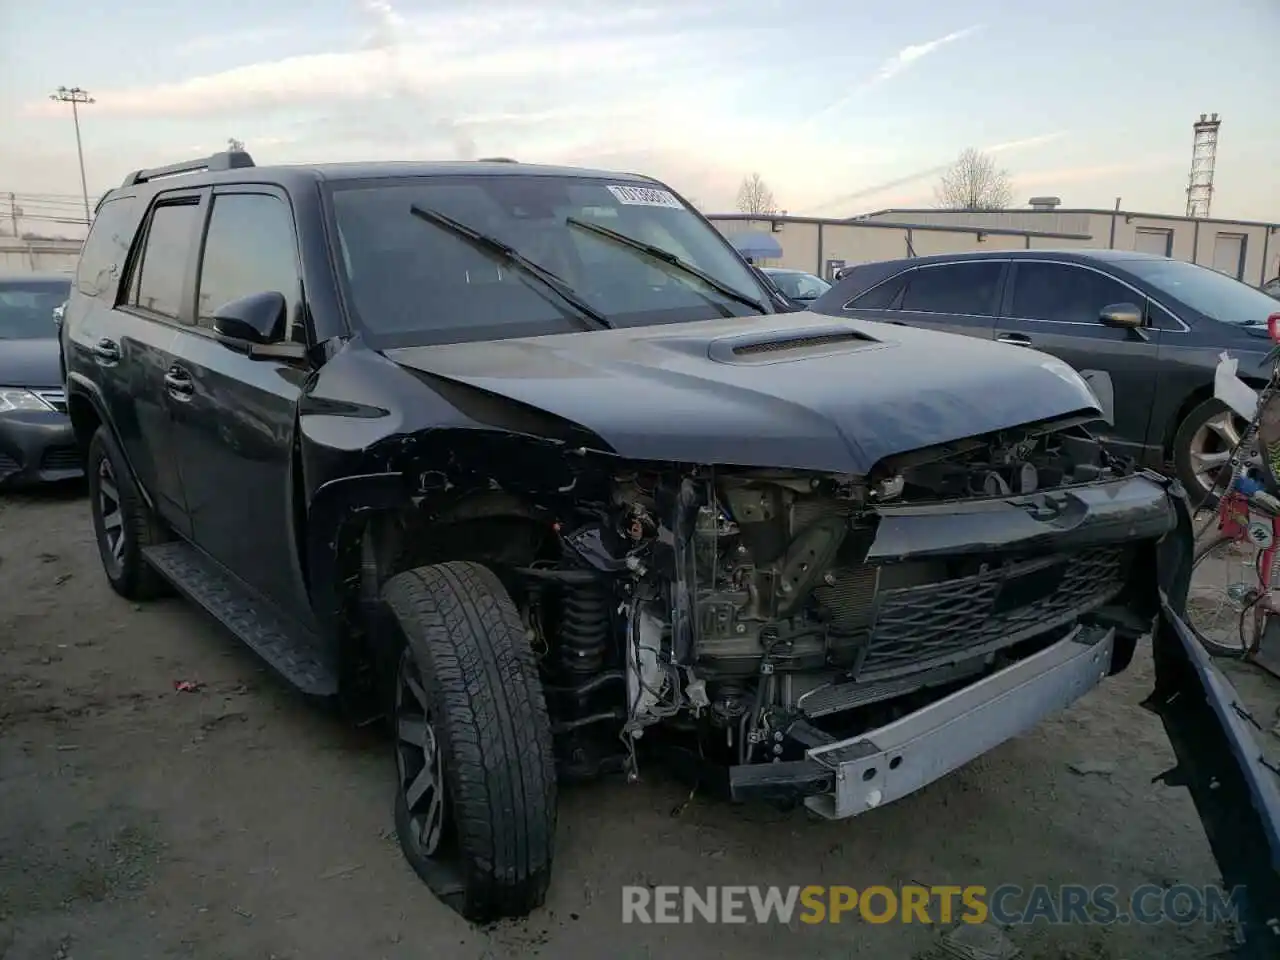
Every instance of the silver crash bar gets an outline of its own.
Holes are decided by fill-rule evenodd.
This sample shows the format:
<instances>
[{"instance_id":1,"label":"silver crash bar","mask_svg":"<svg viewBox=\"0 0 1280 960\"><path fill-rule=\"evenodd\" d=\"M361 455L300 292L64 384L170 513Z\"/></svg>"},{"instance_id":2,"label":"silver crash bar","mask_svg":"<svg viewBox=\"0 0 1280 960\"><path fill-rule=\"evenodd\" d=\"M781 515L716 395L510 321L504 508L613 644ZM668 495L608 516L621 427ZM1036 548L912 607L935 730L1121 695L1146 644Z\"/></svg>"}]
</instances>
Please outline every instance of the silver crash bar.
<instances>
[{"instance_id":1,"label":"silver crash bar","mask_svg":"<svg viewBox=\"0 0 1280 960\"><path fill-rule=\"evenodd\" d=\"M1109 673L1115 629L1077 627L1066 637L1050 647L889 724L842 741L808 749L807 758L831 769L835 776L834 792L805 797L807 807L831 820L852 817L915 792L1006 741L1029 730L1043 718L1066 707L1097 686Z\"/></svg>"}]
</instances>

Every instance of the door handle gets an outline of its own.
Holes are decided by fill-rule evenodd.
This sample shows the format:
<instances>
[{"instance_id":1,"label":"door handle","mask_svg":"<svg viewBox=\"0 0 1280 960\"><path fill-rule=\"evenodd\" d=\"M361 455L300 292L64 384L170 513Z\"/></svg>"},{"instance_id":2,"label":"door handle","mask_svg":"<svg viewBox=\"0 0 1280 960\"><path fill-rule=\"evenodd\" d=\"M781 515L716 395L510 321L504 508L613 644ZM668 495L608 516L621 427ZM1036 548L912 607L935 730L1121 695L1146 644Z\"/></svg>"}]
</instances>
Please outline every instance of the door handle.
<instances>
[{"instance_id":1,"label":"door handle","mask_svg":"<svg viewBox=\"0 0 1280 960\"><path fill-rule=\"evenodd\" d=\"M109 339L103 338L96 342L91 349L93 354L97 360L108 363L112 363L117 362L120 358L119 348L117 343Z\"/></svg>"},{"instance_id":2,"label":"door handle","mask_svg":"<svg viewBox=\"0 0 1280 960\"><path fill-rule=\"evenodd\" d=\"M194 393L194 384L189 374L180 368L174 367L168 370L163 377L164 383L169 393L181 399L189 398Z\"/></svg>"},{"instance_id":3,"label":"door handle","mask_svg":"<svg viewBox=\"0 0 1280 960\"><path fill-rule=\"evenodd\" d=\"M998 342L1021 346L1028 346L1032 345L1032 341L1030 337L1022 334L1013 333L1009 334L1003 334L996 338Z\"/></svg>"}]
</instances>

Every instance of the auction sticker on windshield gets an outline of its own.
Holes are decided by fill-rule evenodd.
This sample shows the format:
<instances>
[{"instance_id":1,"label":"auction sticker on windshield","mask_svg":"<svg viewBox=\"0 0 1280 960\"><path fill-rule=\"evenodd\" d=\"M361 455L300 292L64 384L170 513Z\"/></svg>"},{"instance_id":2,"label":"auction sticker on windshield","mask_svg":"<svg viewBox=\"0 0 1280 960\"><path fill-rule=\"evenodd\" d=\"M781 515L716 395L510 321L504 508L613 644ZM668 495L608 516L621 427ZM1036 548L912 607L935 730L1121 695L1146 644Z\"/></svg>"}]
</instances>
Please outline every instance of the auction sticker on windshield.
<instances>
[{"instance_id":1,"label":"auction sticker on windshield","mask_svg":"<svg viewBox=\"0 0 1280 960\"><path fill-rule=\"evenodd\" d=\"M655 206L676 209L684 209L683 204L669 191L661 189L641 187L616 185L608 185L607 188L621 204L634 205Z\"/></svg>"}]
</instances>

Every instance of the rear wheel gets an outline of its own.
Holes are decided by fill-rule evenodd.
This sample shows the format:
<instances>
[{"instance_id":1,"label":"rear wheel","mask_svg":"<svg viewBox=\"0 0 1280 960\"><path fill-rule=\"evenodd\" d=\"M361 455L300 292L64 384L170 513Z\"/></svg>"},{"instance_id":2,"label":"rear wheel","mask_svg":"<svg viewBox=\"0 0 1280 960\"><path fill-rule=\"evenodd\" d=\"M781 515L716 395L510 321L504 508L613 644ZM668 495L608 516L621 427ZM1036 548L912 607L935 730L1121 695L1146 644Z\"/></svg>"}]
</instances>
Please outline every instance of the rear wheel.
<instances>
[{"instance_id":1,"label":"rear wheel","mask_svg":"<svg viewBox=\"0 0 1280 960\"><path fill-rule=\"evenodd\" d=\"M1220 491L1215 489L1215 483L1224 469L1229 467L1231 453L1239 443L1249 423L1218 400L1210 398L1193 408L1179 427L1173 440L1173 456L1176 473L1187 491L1193 506L1211 507L1216 505ZM1262 470L1262 459L1256 451L1242 451L1245 465L1258 471Z\"/></svg>"},{"instance_id":2,"label":"rear wheel","mask_svg":"<svg viewBox=\"0 0 1280 960\"><path fill-rule=\"evenodd\" d=\"M551 730L536 665L520 615L501 582L489 569L476 563L450 562L399 573L386 583L381 594L405 644L398 662L393 709L397 779L395 820L402 851L412 867L442 900L474 923L524 915L543 904L550 877L556 818L556 787Z\"/></svg>"},{"instance_id":3,"label":"rear wheel","mask_svg":"<svg viewBox=\"0 0 1280 960\"><path fill-rule=\"evenodd\" d=\"M145 600L167 593L167 583L142 557L142 549L166 541L169 537L165 527L142 498L111 432L104 424L95 431L88 448L86 470L94 530L105 574L113 590L128 599Z\"/></svg>"}]
</instances>

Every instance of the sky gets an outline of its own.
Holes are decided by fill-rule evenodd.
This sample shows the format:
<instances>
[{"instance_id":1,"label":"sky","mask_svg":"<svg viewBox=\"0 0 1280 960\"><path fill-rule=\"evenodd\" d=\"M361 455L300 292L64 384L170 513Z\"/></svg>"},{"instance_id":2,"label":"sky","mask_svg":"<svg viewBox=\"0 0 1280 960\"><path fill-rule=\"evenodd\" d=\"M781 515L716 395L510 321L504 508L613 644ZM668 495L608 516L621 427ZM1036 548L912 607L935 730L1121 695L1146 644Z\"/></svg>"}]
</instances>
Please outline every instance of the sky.
<instances>
[{"instance_id":1,"label":"sky","mask_svg":"<svg viewBox=\"0 0 1280 960\"><path fill-rule=\"evenodd\" d=\"M490 0L475 4L434 0L221 0L211 3L0 0L0 196L13 191L31 219L75 215L80 185L70 106L48 99L57 86L85 88L97 101L80 109L89 194L115 186L132 169L200 156L242 139L258 164L361 159L470 159L493 155L646 173L670 184L705 212L731 211L743 176L758 172L790 214L842 217L887 207L932 207L938 172L968 146L987 151L1011 174L1016 206L1034 195L1059 195L1066 207L1112 207L1119 196L1125 210L1183 214L1194 119L1204 111L1222 116L1212 215L1280 222L1280 110L1275 109L1280 0L1072 0L845 0Z\"/></svg>"}]
</instances>

